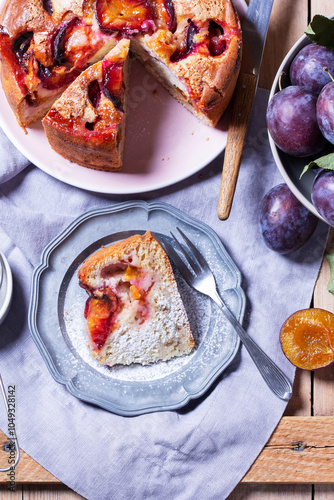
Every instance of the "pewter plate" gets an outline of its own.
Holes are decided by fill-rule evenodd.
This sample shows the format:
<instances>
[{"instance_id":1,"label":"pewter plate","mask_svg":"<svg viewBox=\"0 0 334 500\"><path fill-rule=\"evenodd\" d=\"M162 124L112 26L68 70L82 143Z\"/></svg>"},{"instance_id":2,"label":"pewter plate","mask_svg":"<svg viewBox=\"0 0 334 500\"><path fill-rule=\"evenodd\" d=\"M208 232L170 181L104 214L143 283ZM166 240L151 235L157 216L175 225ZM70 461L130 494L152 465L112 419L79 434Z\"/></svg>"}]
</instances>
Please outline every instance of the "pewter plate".
<instances>
[{"instance_id":1,"label":"pewter plate","mask_svg":"<svg viewBox=\"0 0 334 500\"><path fill-rule=\"evenodd\" d=\"M237 318L242 322L245 306L245 296L240 284L242 276L216 234L211 228L165 203L133 201L87 212L80 216L44 249L40 264L33 273L29 314L29 324L31 333L53 378L58 382L65 385L71 394L82 400L99 406L117 414L127 416L180 408L190 400L201 396L232 361L239 349L239 339L217 306L207 297L190 288L174 268L176 279L187 312L197 347L190 355L146 366L139 365L108 367L99 365L88 348L83 313L87 294L78 284L77 271L82 262L102 245L106 246L134 234L151 230L162 243L170 241L170 233L178 226L185 232L203 254L214 272L220 293Z\"/></svg>"}]
</instances>

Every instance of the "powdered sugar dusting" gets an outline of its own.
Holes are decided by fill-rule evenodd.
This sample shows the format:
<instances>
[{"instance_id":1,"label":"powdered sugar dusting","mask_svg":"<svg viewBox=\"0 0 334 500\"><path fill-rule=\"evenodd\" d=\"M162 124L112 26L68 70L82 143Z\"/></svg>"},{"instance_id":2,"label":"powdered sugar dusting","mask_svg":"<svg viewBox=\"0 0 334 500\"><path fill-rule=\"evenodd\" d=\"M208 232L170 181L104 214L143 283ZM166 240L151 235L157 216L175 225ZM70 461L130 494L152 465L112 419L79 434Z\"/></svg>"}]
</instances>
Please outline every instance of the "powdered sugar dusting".
<instances>
[{"instance_id":1,"label":"powdered sugar dusting","mask_svg":"<svg viewBox=\"0 0 334 500\"><path fill-rule=\"evenodd\" d=\"M128 366L118 365L111 368L100 364L92 355L87 343L86 325L86 321L83 315L84 306L87 294L78 287L77 279L75 277L69 284L66 295L64 305L64 322L66 330L64 333L65 338L74 354L93 369L113 380L142 381L156 380L167 376L180 370L185 366L190 364L203 337L207 331L210 321L212 306L209 299L189 288L175 272L178 281L178 285L189 320L196 346L195 350L191 354L179 357L166 361L159 361L146 366L136 364Z\"/></svg>"}]
</instances>

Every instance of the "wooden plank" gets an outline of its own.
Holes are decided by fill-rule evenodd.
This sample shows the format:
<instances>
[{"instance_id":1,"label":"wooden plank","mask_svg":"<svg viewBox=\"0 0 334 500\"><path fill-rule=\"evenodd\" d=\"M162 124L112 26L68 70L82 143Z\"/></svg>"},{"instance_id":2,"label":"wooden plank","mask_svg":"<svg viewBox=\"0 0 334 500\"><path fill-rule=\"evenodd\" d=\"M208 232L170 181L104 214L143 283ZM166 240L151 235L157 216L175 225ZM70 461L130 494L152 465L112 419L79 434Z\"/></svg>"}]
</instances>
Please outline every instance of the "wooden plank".
<instances>
[{"instance_id":1,"label":"wooden plank","mask_svg":"<svg viewBox=\"0 0 334 500\"><path fill-rule=\"evenodd\" d=\"M271 500L274 498L280 500L287 500L291 499L296 500L312 500L312 485L293 485L271 484L258 484L242 483L228 496L227 500Z\"/></svg>"},{"instance_id":2,"label":"wooden plank","mask_svg":"<svg viewBox=\"0 0 334 500\"><path fill-rule=\"evenodd\" d=\"M296 372L293 388L293 395L288 404L284 413L284 416L311 416L312 408L312 381L311 372L303 370L297 369Z\"/></svg>"},{"instance_id":3,"label":"wooden plank","mask_svg":"<svg viewBox=\"0 0 334 500\"><path fill-rule=\"evenodd\" d=\"M0 500L22 500L23 498L23 489L22 485L18 485L15 490L16 491L9 491L6 485L0 485Z\"/></svg>"},{"instance_id":4,"label":"wooden plank","mask_svg":"<svg viewBox=\"0 0 334 500\"><path fill-rule=\"evenodd\" d=\"M321 451L318 441L318 429L316 443L314 450L307 440L307 447L300 451L294 450L292 441L297 438L307 437L312 434L308 426L319 423L325 433L329 432L327 437L323 435L320 441L328 446L328 436L333 434L333 421L325 421L318 417L308 417L307 421L302 420L298 417L294 417L291 423L284 417L267 445L248 473L233 494L233 499L241 499L254 500L279 498L301 500L312 498L311 485L267 484L263 485L258 483L264 477L263 462L268 459L267 453L278 452L275 456L269 460L269 470L272 475L277 458L279 465L278 476L284 474L284 468L292 463L290 453L297 462L297 466L293 473L301 474L300 467L305 458L317 469L319 456L315 462L313 451ZM301 35L307 22L307 2L303 0L283 0L279 2L275 0L272 17L273 21L269 27L269 38L274 41L266 47L263 62L263 66L260 76L260 86L264 88L270 88L279 64L287 51ZM38 477L40 484L35 486L23 485L24 498L35 499L72 499L81 497L59 484L55 478L27 455L23 454L18 470L23 466L31 472L32 484ZM285 415L310 415L310 373L297 370L294 388L294 396L287 408ZM314 395L315 399L315 413L324 415L330 410L326 401L326 395L332 387L331 370L315 373ZM333 14L333 0L311 0L311 15L318 13ZM333 485L320 485L315 485L316 500L333 499ZM22 498L22 486L14 494L5 490L4 485L0 491L0 499L5 500ZM321 298L316 307L324 307L325 302ZM0 462L6 458L0 450ZM43 481L47 483L56 483L51 486L43 486ZM283 429L285 422L289 423L287 431ZM283 439L275 440L283 431ZM319 293L322 293L323 285L319 285ZM317 291L315 291L315 302L317 299ZM0 449L2 440L0 435ZM289 439L291 432L293 436Z\"/></svg>"},{"instance_id":5,"label":"wooden plank","mask_svg":"<svg viewBox=\"0 0 334 500\"><path fill-rule=\"evenodd\" d=\"M322 14L327 16L331 16L334 15L334 9L333 0L312 0L311 5L311 17L312 17L316 14Z\"/></svg>"},{"instance_id":6,"label":"wooden plank","mask_svg":"<svg viewBox=\"0 0 334 500\"><path fill-rule=\"evenodd\" d=\"M64 485L59 484L50 486L48 485L27 485L23 486L23 500L79 500L85 498L75 492Z\"/></svg>"},{"instance_id":7,"label":"wooden plank","mask_svg":"<svg viewBox=\"0 0 334 500\"><path fill-rule=\"evenodd\" d=\"M325 369L314 372L314 402L313 400L314 415L320 416L323 415L329 415L334 416L334 396L333 392L334 376L334 371L332 366ZM314 292L314 306L322 308L334 313L334 295L328 292L327 287L330 276L330 271L326 255L330 253L334 252L334 229L331 229L329 235L325 252L325 256L321 268ZM334 495L333 488L329 490L328 486L320 485L314 485L314 500L332 500Z\"/></svg>"},{"instance_id":8,"label":"wooden plank","mask_svg":"<svg viewBox=\"0 0 334 500\"><path fill-rule=\"evenodd\" d=\"M274 3L268 30L266 46L264 51L262 64L259 81L259 86L262 88L270 89L277 71L281 62L287 53L294 44L302 35L308 23L308 0L296 0L292 2L289 0L276 0ZM299 370L297 370L293 390L293 395L287 407L284 415L289 416L295 415L302 416L307 416L311 415L311 404L312 382L310 373Z\"/></svg>"},{"instance_id":9,"label":"wooden plank","mask_svg":"<svg viewBox=\"0 0 334 500\"><path fill-rule=\"evenodd\" d=\"M280 423L265 447L244 478L242 482L298 483L321 484L334 484L334 417L283 417Z\"/></svg>"},{"instance_id":10,"label":"wooden plank","mask_svg":"<svg viewBox=\"0 0 334 500\"><path fill-rule=\"evenodd\" d=\"M21 456L20 461L15 471L15 483L58 483L59 481L50 473L31 458L31 457L21 450ZM4 433L0 431L0 468L6 467L8 460L8 452L4 451L4 446L8 439ZM0 472L0 485L7 482L7 472Z\"/></svg>"},{"instance_id":11,"label":"wooden plank","mask_svg":"<svg viewBox=\"0 0 334 500\"><path fill-rule=\"evenodd\" d=\"M283 417L277 428L261 453L242 481L249 483L302 483L334 484L334 417ZM57 484L61 482L25 453L22 451L22 456L16 470L16 484ZM4 463L6 454L3 450L3 446L7 439L4 434L0 434L0 461ZM5 473L1 473L0 478L0 483L6 483Z\"/></svg>"},{"instance_id":12,"label":"wooden plank","mask_svg":"<svg viewBox=\"0 0 334 500\"><path fill-rule=\"evenodd\" d=\"M273 7L271 17L268 29L267 40L265 47L259 79L259 88L271 89L274 78L284 57L297 40L303 35L304 31L308 24L308 0L281 0L279 1L275 0Z\"/></svg>"}]
</instances>

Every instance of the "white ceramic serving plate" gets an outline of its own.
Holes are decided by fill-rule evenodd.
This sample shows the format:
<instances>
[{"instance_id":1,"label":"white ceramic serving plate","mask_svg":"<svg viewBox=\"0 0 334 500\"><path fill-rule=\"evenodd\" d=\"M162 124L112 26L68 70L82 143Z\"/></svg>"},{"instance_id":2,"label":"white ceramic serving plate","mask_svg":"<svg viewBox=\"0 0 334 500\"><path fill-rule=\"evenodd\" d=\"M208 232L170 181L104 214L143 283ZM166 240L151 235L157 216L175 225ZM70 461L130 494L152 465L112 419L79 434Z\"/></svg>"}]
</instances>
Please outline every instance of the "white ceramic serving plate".
<instances>
[{"instance_id":1,"label":"white ceramic serving plate","mask_svg":"<svg viewBox=\"0 0 334 500\"><path fill-rule=\"evenodd\" d=\"M311 199L311 191L314 178L316 174L316 170L309 170L300 180L300 175L303 169L314 157L301 158L293 157L280 150L276 145L268 132L270 145L276 164L289 188L304 206L320 219L325 222L314 206ZM292 61L300 50L311 42L307 36L303 35L290 50L282 62L275 77L270 93L269 100L279 91L279 79L282 74L282 89L290 84L289 76L289 68ZM317 157L322 156L321 152Z\"/></svg>"},{"instance_id":2,"label":"white ceramic serving plate","mask_svg":"<svg viewBox=\"0 0 334 500\"><path fill-rule=\"evenodd\" d=\"M122 171L117 173L97 171L82 167L64 159L51 149L40 122L29 128L27 134L20 128L8 104L2 88L0 88L0 125L12 143L19 149L22 154L38 167L52 176L68 184L90 191L109 194L130 194L146 192L162 188L178 182L194 174L207 165L223 151L226 145L228 122L228 114L223 118L217 127L213 128L202 123L166 92L143 68L137 61L133 60L131 69L130 78L124 164ZM242 17L247 8L244 0L234 0L235 6ZM0 0L0 10L4 4L4 0Z\"/></svg>"}]
</instances>

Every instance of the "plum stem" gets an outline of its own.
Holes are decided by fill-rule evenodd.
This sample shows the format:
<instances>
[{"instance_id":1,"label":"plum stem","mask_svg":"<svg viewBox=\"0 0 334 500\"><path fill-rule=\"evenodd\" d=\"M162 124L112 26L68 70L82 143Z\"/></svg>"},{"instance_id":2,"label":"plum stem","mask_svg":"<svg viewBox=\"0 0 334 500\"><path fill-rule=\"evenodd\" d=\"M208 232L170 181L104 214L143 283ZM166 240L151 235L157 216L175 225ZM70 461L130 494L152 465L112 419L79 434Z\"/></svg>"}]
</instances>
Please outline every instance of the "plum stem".
<instances>
[{"instance_id":1,"label":"plum stem","mask_svg":"<svg viewBox=\"0 0 334 500\"><path fill-rule=\"evenodd\" d=\"M329 71L327 67L324 67L323 70L327 72L332 81L334 81L334 79L330 72Z\"/></svg>"},{"instance_id":2,"label":"plum stem","mask_svg":"<svg viewBox=\"0 0 334 500\"><path fill-rule=\"evenodd\" d=\"M279 90L280 91L282 91L282 79L283 75L287 74L284 71L280 74L278 82Z\"/></svg>"}]
</instances>

